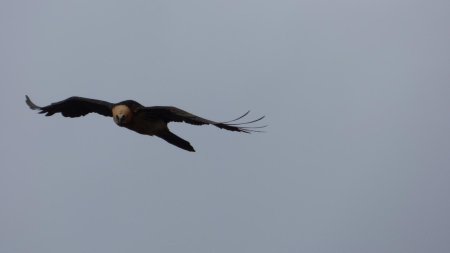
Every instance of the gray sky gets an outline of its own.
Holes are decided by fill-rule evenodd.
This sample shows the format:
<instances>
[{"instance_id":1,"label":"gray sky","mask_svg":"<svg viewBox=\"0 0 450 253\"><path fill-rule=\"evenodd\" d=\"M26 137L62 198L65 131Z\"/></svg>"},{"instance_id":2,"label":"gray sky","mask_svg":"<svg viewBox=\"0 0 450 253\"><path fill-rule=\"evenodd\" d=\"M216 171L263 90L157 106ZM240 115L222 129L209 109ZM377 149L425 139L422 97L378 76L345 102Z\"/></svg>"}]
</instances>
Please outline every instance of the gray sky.
<instances>
[{"instance_id":1,"label":"gray sky","mask_svg":"<svg viewBox=\"0 0 450 253\"><path fill-rule=\"evenodd\" d=\"M0 4L0 100L2 120L0 150L0 252L16 253L143 252L450 252L450 28L450 2L406 0L350 1L295 0L185 1L58 1L44 0L36 1L2 0ZM28 109L23 101L26 93L38 104L44 105L75 95L117 102L128 98L147 105L173 105L214 120L229 120L251 108L253 117L267 115L268 133L250 135L228 132L209 126L200 127L171 123L173 131L191 142L198 153L185 152L156 138L143 136L115 126L112 119L94 115L74 120L57 116L46 118Z\"/></svg>"}]
</instances>

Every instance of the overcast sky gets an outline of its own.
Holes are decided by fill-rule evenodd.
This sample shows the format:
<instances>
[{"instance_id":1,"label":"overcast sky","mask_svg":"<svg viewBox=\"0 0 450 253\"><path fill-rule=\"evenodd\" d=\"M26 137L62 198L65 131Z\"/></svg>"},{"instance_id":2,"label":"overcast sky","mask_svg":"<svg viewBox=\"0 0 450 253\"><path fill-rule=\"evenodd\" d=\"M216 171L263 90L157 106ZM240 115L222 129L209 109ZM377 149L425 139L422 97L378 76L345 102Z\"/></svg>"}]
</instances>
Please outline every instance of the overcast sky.
<instances>
[{"instance_id":1,"label":"overcast sky","mask_svg":"<svg viewBox=\"0 0 450 253\"><path fill-rule=\"evenodd\" d=\"M0 196L0 252L10 253L149 252L315 252L319 253L450 252L450 2L435 0L326 1L322 0L191 0L122 1L108 0L41 1L1 0L0 5ZM172 105L213 120L226 121L252 109L249 118L266 115L267 133L249 135L226 131L210 126L195 126L171 123L171 129L194 145L196 153L187 152L154 137L143 136L116 126L111 118L95 115L72 119L56 115L47 118L28 109L24 102L26 93L40 106L75 95L117 102L130 98L146 105Z\"/></svg>"}]
</instances>

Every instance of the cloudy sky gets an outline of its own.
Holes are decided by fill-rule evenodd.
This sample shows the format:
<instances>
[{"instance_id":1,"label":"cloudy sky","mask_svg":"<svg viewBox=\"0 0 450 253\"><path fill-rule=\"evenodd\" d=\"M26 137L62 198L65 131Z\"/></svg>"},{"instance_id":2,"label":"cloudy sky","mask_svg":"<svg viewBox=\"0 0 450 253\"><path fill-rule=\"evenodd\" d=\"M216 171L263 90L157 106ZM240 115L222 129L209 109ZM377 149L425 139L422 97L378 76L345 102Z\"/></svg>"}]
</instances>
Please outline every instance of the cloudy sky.
<instances>
[{"instance_id":1,"label":"cloudy sky","mask_svg":"<svg viewBox=\"0 0 450 253\"><path fill-rule=\"evenodd\" d=\"M437 0L345 0L341 1L313 0L191 0L137 1L93 0L61 1L1 0L0 6L0 112L2 116L0 138L0 252L16 253L141 252L314 252L322 253L351 252L450 252L450 2ZM57 115L47 118L28 109L24 102L26 93L40 106L75 95L117 102L130 98L146 105L173 105L213 120L229 120L251 109L251 118L266 114L267 133L250 135L224 131L210 126L170 125L173 131L190 141L198 152L192 153L181 150L157 138L143 136L115 126L111 118L95 115L71 120Z\"/></svg>"}]
</instances>

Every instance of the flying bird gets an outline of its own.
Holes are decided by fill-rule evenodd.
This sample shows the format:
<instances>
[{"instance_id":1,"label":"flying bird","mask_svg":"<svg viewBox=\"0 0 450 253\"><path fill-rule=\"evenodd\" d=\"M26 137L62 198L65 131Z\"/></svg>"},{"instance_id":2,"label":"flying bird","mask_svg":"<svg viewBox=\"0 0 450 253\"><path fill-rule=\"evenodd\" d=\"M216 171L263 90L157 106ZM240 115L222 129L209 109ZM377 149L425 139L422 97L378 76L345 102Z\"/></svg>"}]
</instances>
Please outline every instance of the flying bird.
<instances>
[{"instance_id":1,"label":"flying bird","mask_svg":"<svg viewBox=\"0 0 450 253\"><path fill-rule=\"evenodd\" d=\"M253 120L240 123L235 123L240 119L248 115L249 111L237 118L233 120L225 122L217 122L200 117L173 106L156 106L146 107L135 101L131 100L127 100L117 103L112 103L100 100L74 96L58 102L53 103L47 106L41 107L33 103L27 95L26 97L26 104L33 110L39 110L39 113L50 116L56 113L60 113L65 117L71 117L71 118L84 116L90 113L96 113L104 116L111 117L118 126L127 128L140 134L159 137L171 144L188 151L196 152L190 143L171 132L168 127L168 123L173 122L183 122L194 125L213 125L220 128L232 131L248 133L255 132L261 132L259 129L267 126L249 126L247 125L261 120L265 117L263 116Z\"/></svg>"}]
</instances>

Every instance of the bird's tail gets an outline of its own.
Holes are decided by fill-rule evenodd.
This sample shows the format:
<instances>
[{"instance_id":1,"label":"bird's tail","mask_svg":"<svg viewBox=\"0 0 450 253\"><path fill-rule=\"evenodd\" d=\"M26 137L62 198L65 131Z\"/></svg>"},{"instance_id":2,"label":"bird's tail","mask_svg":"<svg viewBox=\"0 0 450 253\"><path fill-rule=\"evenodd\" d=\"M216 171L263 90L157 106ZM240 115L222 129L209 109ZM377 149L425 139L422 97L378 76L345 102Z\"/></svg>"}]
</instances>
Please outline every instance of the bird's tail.
<instances>
[{"instance_id":1,"label":"bird's tail","mask_svg":"<svg viewBox=\"0 0 450 253\"><path fill-rule=\"evenodd\" d=\"M183 139L178 136L167 130L161 133L158 133L156 136L163 139L169 143L174 145L178 147L191 152L195 152L194 148L193 148L189 142Z\"/></svg>"}]
</instances>

